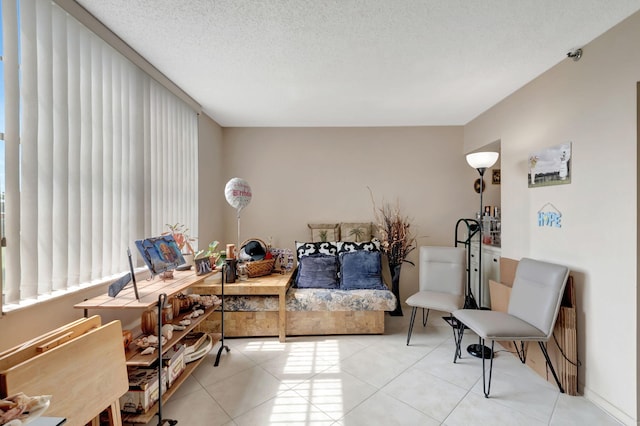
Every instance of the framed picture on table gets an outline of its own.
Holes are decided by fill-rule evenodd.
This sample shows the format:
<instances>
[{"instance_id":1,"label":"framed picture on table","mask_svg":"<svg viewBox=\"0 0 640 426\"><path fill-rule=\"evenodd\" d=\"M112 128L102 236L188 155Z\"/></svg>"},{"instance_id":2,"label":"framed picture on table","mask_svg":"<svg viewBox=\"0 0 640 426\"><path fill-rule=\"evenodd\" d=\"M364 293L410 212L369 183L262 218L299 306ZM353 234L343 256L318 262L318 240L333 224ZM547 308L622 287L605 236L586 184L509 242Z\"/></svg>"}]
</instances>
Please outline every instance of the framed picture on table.
<instances>
[{"instance_id":1,"label":"framed picture on table","mask_svg":"<svg viewBox=\"0 0 640 426\"><path fill-rule=\"evenodd\" d=\"M172 270L185 263L184 258L177 244L172 235L164 235L166 236L154 237L136 241L135 243L145 263L153 276Z\"/></svg>"}]
</instances>

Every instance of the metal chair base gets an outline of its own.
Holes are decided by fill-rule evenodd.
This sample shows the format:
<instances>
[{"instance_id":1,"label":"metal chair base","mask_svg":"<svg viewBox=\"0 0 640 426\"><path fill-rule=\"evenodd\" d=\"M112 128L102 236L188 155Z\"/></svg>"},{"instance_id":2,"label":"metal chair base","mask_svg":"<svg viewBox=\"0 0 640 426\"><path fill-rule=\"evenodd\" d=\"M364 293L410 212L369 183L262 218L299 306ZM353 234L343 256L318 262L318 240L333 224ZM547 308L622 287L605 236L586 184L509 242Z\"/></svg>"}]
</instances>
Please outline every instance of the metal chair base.
<instances>
[{"instance_id":1,"label":"metal chair base","mask_svg":"<svg viewBox=\"0 0 640 426\"><path fill-rule=\"evenodd\" d=\"M413 306L412 309L409 327L406 346L409 346L411 336L415 320L416 310L417 312L417 307ZM426 314L425 312L425 308L422 308L423 323L423 327L425 327L427 323L429 313L429 309L426 309Z\"/></svg>"},{"instance_id":2,"label":"metal chair base","mask_svg":"<svg viewBox=\"0 0 640 426\"><path fill-rule=\"evenodd\" d=\"M485 351L482 351L483 391L485 398L489 397L491 385L493 362L494 356L487 357ZM546 347L542 341L537 341L538 344L545 358L546 363L552 374L561 393L565 393L564 389L558 377L549 357ZM456 343L456 348L453 362L456 363L457 359L461 357L461 344L464 331L464 324L459 329L458 336ZM524 342L520 342L520 350L514 340L514 343L518 357L522 363L526 363L526 353L524 350ZM487 382L485 362L488 357L490 361L489 372ZM492 339L491 344L490 353L493 354L495 341ZM485 347L485 339L480 337L479 336L480 345Z\"/></svg>"},{"instance_id":3,"label":"metal chair base","mask_svg":"<svg viewBox=\"0 0 640 426\"><path fill-rule=\"evenodd\" d=\"M409 346L413 328L415 321L416 312L418 308L413 306L412 309L410 320L406 345ZM449 323L452 327L454 342L456 344L461 337L457 337L461 334L461 328L464 328L464 325L458 321L454 324ZM425 312L425 308L422 308L423 314L423 318L422 322L424 327L426 326L430 309L426 309L426 314ZM458 353L460 348L457 348Z\"/></svg>"}]
</instances>

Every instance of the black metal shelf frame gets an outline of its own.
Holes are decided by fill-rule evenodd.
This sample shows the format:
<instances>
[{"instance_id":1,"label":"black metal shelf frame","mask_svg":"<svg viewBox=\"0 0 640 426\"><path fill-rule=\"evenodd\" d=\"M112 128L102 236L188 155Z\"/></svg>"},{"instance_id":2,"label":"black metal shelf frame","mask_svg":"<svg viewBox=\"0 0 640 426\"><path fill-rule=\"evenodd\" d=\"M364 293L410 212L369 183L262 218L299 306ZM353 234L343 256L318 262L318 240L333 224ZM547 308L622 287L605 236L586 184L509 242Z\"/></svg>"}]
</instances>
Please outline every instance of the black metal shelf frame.
<instances>
[{"instance_id":1,"label":"black metal shelf frame","mask_svg":"<svg viewBox=\"0 0 640 426\"><path fill-rule=\"evenodd\" d=\"M455 229L455 234L454 241L457 248L460 244L465 247L467 254L467 263L466 267L467 277L467 281L464 306L465 309L477 309L479 305L476 300L471 289L471 247L470 247L473 237L480 234L481 226L478 220L474 219L462 218L457 221Z\"/></svg>"}]
</instances>

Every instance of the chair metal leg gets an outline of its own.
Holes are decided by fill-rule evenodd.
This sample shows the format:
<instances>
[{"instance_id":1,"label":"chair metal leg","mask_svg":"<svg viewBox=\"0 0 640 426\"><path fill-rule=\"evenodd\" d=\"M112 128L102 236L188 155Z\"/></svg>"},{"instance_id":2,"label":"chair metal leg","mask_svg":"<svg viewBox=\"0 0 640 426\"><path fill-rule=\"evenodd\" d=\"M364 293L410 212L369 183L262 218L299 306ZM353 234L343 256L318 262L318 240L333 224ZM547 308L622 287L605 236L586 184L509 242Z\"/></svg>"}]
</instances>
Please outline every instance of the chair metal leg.
<instances>
[{"instance_id":1,"label":"chair metal leg","mask_svg":"<svg viewBox=\"0 0 640 426\"><path fill-rule=\"evenodd\" d=\"M453 362L456 363L456 362L459 357L461 358L461 344L464 332L465 327L463 323L457 320L456 319L458 326L458 335L456 340L455 338L456 348L454 354L454 358Z\"/></svg>"},{"instance_id":2,"label":"chair metal leg","mask_svg":"<svg viewBox=\"0 0 640 426\"><path fill-rule=\"evenodd\" d=\"M551 370L553 376L556 382L561 393L565 393L565 392L561 384L553 366L551 362L546 348L543 342L538 342L538 343L543 354L545 358L547 364Z\"/></svg>"},{"instance_id":3,"label":"chair metal leg","mask_svg":"<svg viewBox=\"0 0 640 426\"><path fill-rule=\"evenodd\" d=\"M426 326L428 318L429 312L431 310L427 309L426 310L426 316L425 313L425 308L422 308L423 326L424 327Z\"/></svg>"},{"instance_id":4,"label":"chair metal leg","mask_svg":"<svg viewBox=\"0 0 640 426\"><path fill-rule=\"evenodd\" d=\"M485 377L486 375L485 361L486 357L484 355L486 354L485 351L482 351L482 358L483 380L483 391L486 399L489 397L491 384L492 372L494 347L495 341L492 340L491 349L490 363L488 384ZM481 345L484 346L486 340L481 338Z\"/></svg>"},{"instance_id":5,"label":"chair metal leg","mask_svg":"<svg viewBox=\"0 0 640 426\"><path fill-rule=\"evenodd\" d=\"M524 342L520 340L520 350L517 345L516 341L513 341L514 346L516 350L518 357L523 365L526 361L526 352L524 348Z\"/></svg>"},{"instance_id":6,"label":"chair metal leg","mask_svg":"<svg viewBox=\"0 0 640 426\"><path fill-rule=\"evenodd\" d=\"M452 326L452 330L454 338L454 343L456 344L456 348L457 356L461 357L460 345L461 337L461 333L464 329L465 326L459 321L452 318L454 318L451 314L451 317L456 324ZM456 333L456 329L458 330L457 335ZM455 357L454 359L454 364L455 362Z\"/></svg>"},{"instance_id":7,"label":"chair metal leg","mask_svg":"<svg viewBox=\"0 0 640 426\"><path fill-rule=\"evenodd\" d=\"M410 341L411 336L413 327L414 325L417 308L417 307L413 306L412 309L409 326L408 332L407 341L406 345L408 346Z\"/></svg>"},{"instance_id":8,"label":"chair metal leg","mask_svg":"<svg viewBox=\"0 0 640 426\"><path fill-rule=\"evenodd\" d=\"M454 340L454 344L456 344L456 351L458 350L457 339L456 328L460 329L458 325L452 325L451 327L453 335ZM459 353L458 355L460 355Z\"/></svg>"}]
</instances>

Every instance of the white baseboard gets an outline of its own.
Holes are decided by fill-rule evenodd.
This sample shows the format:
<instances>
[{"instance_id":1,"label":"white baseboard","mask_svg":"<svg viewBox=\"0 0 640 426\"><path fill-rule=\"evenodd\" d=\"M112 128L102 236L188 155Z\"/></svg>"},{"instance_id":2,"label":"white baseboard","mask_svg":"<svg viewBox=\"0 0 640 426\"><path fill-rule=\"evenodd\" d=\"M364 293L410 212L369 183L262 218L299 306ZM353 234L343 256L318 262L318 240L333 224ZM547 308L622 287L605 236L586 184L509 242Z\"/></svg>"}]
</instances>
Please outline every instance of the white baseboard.
<instances>
[{"instance_id":1,"label":"white baseboard","mask_svg":"<svg viewBox=\"0 0 640 426\"><path fill-rule=\"evenodd\" d=\"M637 419L634 419L611 404L597 393L592 391L585 386L583 389L583 393L584 397L591 401L600 408L605 411L617 420L623 424L629 426L636 426L639 424Z\"/></svg>"}]
</instances>

